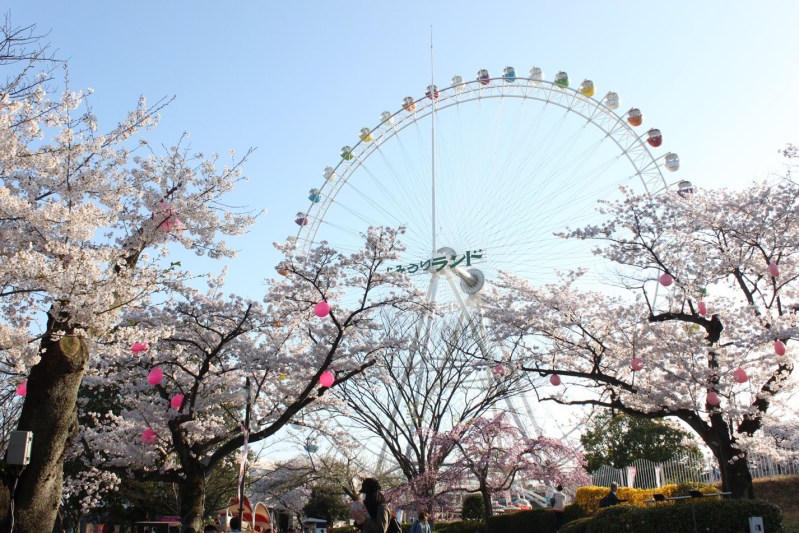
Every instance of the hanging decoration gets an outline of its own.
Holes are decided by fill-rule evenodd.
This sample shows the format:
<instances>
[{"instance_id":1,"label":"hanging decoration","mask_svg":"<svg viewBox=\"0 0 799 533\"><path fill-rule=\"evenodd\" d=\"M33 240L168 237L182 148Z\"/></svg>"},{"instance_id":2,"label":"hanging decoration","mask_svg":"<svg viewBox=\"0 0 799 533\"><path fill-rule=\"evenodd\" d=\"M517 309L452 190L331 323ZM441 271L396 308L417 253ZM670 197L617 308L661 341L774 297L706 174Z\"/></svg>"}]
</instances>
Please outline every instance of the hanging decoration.
<instances>
[{"instance_id":1,"label":"hanging decoration","mask_svg":"<svg viewBox=\"0 0 799 533\"><path fill-rule=\"evenodd\" d=\"M321 318L327 316L330 312L330 307L328 303L324 300L317 303L314 307L314 313L316 316Z\"/></svg>"},{"instance_id":2,"label":"hanging decoration","mask_svg":"<svg viewBox=\"0 0 799 533\"><path fill-rule=\"evenodd\" d=\"M718 406L720 403L720 399L718 395L715 391L708 391L706 398L707 405L708 404L712 406Z\"/></svg>"},{"instance_id":3,"label":"hanging decoration","mask_svg":"<svg viewBox=\"0 0 799 533\"><path fill-rule=\"evenodd\" d=\"M163 378L163 373L161 369L156 367L150 371L148 375L147 380L150 385L156 385L160 384Z\"/></svg>"},{"instance_id":4,"label":"hanging decoration","mask_svg":"<svg viewBox=\"0 0 799 533\"><path fill-rule=\"evenodd\" d=\"M666 273L664 273L659 277L659 281L662 285L666 287L670 286L673 282L673 278L670 274Z\"/></svg>"},{"instance_id":5,"label":"hanging decoration","mask_svg":"<svg viewBox=\"0 0 799 533\"><path fill-rule=\"evenodd\" d=\"M705 316L707 313L707 306L705 302L703 301L699 301L698 304L698 312L701 316Z\"/></svg>"},{"instance_id":6,"label":"hanging decoration","mask_svg":"<svg viewBox=\"0 0 799 533\"><path fill-rule=\"evenodd\" d=\"M156 435L153 429L148 427L141 435L142 441L146 444L153 444L156 439Z\"/></svg>"},{"instance_id":7,"label":"hanging decoration","mask_svg":"<svg viewBox=\"0 0 799 533\"><path fill-rule=\"evenodd\" d=\"M781 356L785 354L786 352L786 347L784 343L780 340L776 340L778 341L775 341L773 347L776 354Z\"/></svg>"},{"instance_id":8,"label":"hanging decoration","mask_svg":"<svg viewBox=\"0 0 799 533\"><path fill-rule=\"evenodd\" d=\"M561 384L561 380L560 376L556 374L552 374L549 379L550 383L554 386L557 386Z\"/></svg>"},{"instance_id":9,"label":"hanging decoration","mask_svg":"<svg viewBox=\"0 0 799 533\"><path fill-rule=\"evenodd\" d=\"M130 348L133 353L138 355L139 354L143 352L148 350L148 346L147 343L137 342L135 342Z\"/></svg>"},{"instance_id":10,"label":"hanging decoration","mask_svg":"<svg viewBox=\"0 0 799 533\"><path fill-rule=\"evenodd\" d=\"M180 409L183 403L184 397L182 394L177 394L172 397L172 398L170 402L171 407L175 409Z\"/></svg>"},{"instance_id":11,"label":"hanging decoration","mask_svg":"<svg viewBox=\"0 0 799 533\"><path fill-rule=\"evenodd\" d=\"M324 371L320 376L319 381L321 385L328 388L332 386L335 380L334 374L329 371Z\"/></svg>"},{"instance_id":12,"label":"hanging decoration","mask_svg":"<svg viewBox=\"0 0 799 533\"><path fill-rule=\"evenodd\" d=\"M771 276L776 277L778 277L780 274L778 266L775 263L771 262L768 265L768 270Z\"/></svg>"},{"instance_id":13,"label":"hanging decoration","mask_svg":"<svg viewBox=\"0 0 799 533\"><path fill-rule=\"evenodd\" d=\"M644 366L644 362L642 358L636 357L632 359L631 363L631 367L633 371L638 371L642 370Z\"/></svg>"},{"instance_id":14,"label":"hanging decoration","mask_svg":"<svg viewBox=\"0 0 799 533\"><path fill-rule=\"evenodd\" d=\"M16 394L24 398L27 394L27 382L21 382L16 388Z\"/></svg>"},{"instance_id":15,"label":"hanging decoration","mask_svg":"<svg viewBox=\"0 0 799 533\"><path fill-rule=\"evenodd\" d=\"M745 383L749 379L747 374L745 370L744 369L739 367L734 371L733 375L733 379L738 383Z\"/></svg>"}]
</instances>

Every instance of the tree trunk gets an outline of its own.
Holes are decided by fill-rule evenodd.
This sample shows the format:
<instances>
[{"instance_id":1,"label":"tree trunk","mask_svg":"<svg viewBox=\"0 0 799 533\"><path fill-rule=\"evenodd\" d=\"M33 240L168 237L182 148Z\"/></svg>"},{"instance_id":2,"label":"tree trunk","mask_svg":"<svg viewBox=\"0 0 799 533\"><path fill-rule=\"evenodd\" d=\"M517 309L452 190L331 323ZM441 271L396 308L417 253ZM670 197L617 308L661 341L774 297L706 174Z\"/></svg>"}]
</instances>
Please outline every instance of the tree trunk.
<instances>
[{"instance_id":1,"label":"tree trunk","mask_svg":"<svg viewBox=\"0 0 799 533\"><path fill-rule=\"evenodd\" d=\"M52 531L62 494L63 465L67 448L77 429L76 403L79 389L88 361L88 349L84 340L70 334L73 330L63 323L59 323L51 316L48 320L48 331L68 332L59 340L54 340L48 335L41 341L40 348L41 360L32 367L27 384L27 393L18 426L20 430L33 432L31 462L22 471L15 494L15 531Z\"/></svg>"},{"instance_id":2,"label":"tree trunk","mask_svg":"<svg viewBox=\"0 0 799 533\"><path fill-rule=\"evenodd\" d=\"M482 496L483 500L483 506L484 522L486 531L489 531L489 519L492 515L491 494L488 489L488 488L484 483L480 483L480 492Z\"/></svg>"},{"instance_id":3,"label":"tree trunk","mask_svg":"<svg viewBox=\"0 0 799 533\"><path fill-rule=\"evenodd\" d=\"M736 499L754 499L754 492L751 474L748 465L748 455L742 450L738 448L730 435L730 430L728 424L718 412L710 416L711 426L705 431L698 432L703 441L712 451L717 461L722 480L722 491L731 493L730 497Z\"/></svg>"},{"instance_id":4,"label":"tree trunk","mask_svg":"<svg viewBox=\"0 0 799 533\"><path fill-rule=\"evenodd\" d=\"M743 452L734 448L729 448L723 457L716 456L721 474L723 491L733 493L729 496L734 499L754 499L754 492L751 474L748 467L747 455ZM731 456L736 458L731 465L730 461ZM738 457L739 454L744 454L743 458Z\"/></svg>"},{"instance_id":5,"label":"tree trunk","mask_svg":"<svg viewBox=\"0 0 799 533\"><path fill-rule=\"evenodd\" d=\"M203 526L203 522L205 498L205 472L200 468L186 468L184 471L186 475L179 483L178 488L182 531L186 531L190 527L197 531L201 531Z\"/></svg>"}]
</instances>

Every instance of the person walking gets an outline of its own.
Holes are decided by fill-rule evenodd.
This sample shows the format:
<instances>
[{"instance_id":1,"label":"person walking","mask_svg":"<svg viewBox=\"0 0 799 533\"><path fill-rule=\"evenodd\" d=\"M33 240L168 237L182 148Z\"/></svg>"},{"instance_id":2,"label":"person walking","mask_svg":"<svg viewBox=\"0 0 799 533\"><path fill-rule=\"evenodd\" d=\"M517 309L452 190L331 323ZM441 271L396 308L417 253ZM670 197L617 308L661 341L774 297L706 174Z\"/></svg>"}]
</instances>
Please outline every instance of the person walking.
<instances>
[{"instance_id":1,"label":"person walking","mask_svg":"<svg viewBox=\"0 0 799 533\"><path fill-rule=\"evenodd\" d=\"M427 512L423 511L418 513L418 519L413 522L411 529L411 533L431 533L431 526L429 522L429 516Z\"/></svg>"},{"instance_id":2,"label":"person walking","mask_svg":"<svg viewBox=\"0 0 799 533\"><path fill-rule=\"evenodd\" d=\"M562 485L558 485L551 499L556 523L556 531L559 531L564 523L565 500L565 496Z\"/></svg>"},{"instance_id":3,"label":"person walking","mask_svg":"<svg viewBox=\"0 0 799 533\"><path fill-rule=\"evenodd\" d=\"M382 492L379 482L373 478L367 478L363 480L360 493L364 495L363 500L365 511L355 508L351 508L351 515L363 533L387 533L391 518L390 509Z\"/></svg>"}]
</instances>

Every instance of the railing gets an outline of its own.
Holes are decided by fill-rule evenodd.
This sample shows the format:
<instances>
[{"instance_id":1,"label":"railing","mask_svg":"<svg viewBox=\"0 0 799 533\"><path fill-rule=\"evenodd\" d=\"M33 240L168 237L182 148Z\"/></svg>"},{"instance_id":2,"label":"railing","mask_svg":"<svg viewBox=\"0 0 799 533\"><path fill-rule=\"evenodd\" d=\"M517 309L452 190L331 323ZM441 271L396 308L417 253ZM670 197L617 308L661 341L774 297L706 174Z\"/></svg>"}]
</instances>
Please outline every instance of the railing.
<instances>
[{"instance_id":1,"label":"railing","mask_svg":"<svg viewBox=\"0 0 799 533\"><path fill-rule=\"evenodd\" d=\"M628 467L619 469L604 465L590 475L594 486L609 486L612 481L621 486L632 486L638 488L655 488L667 484L676 484L688 482L698 482L713 483L722 480L716 460L689 456L677 457L665 462L657 463L643 459L636 460ZM778 461L768 457L751 454L748 458L750 472L753 478L760 478L787 475L799 475L799 460L795 459Z\"/></svg>"}]
</instances>

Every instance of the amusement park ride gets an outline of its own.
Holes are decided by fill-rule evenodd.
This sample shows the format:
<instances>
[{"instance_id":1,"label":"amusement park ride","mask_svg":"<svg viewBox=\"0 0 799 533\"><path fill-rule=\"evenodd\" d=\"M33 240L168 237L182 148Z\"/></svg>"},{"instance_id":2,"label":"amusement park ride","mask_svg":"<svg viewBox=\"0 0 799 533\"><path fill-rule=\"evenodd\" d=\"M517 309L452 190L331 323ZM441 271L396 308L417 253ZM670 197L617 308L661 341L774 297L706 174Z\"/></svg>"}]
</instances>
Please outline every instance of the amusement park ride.
<instances>
[{"instance_id":1,"label":"amusement park ride","mask_svg":"<svg viewBox=\"0 0 799 533\"><path fill-rule=\"evenodd\" d=\"M498 77L481 68L471 82L455 75L446 89L429 84L422 97L404 97L398 110L381 112L377 125L360 129L357 141L341 149L339 162L324 169L322 183L309 191L307 208L296 214L297 234L288 238L299 253L324 240L343 252L357 247L357 236L373 225L404 226L407 250L401 263L386 267L409 274L442 311L469 327L486 361L507 361L490 339L490 325L483 317L481 296L504 271L538 283L553 282L560 274L578 269L586 271L580 283L605 284L608 275L585 242L558 237L568 228L582 227L600 220L596 202L620 197L620 186L647 194L657 194L668 186L663 173L679 170L679 155L661 148L665 141L660 129L644 127L644 114L638 107L622 108L620 95L612 91L599 98L593 81L586 79L574 87L567 73L559 71L551 82L537 66L521 77L508 65ZM542 407L533 408L528 397L514 399L508 406L521 430L565 438L572 432L551 420L542 424ZM417 339L428 339L436 318L431 315L418 326ZM486 366L486 380L492 379L493 363ZM691 188L689 181L677 184L679 191Z\"/></svg>"}]
</instances>

